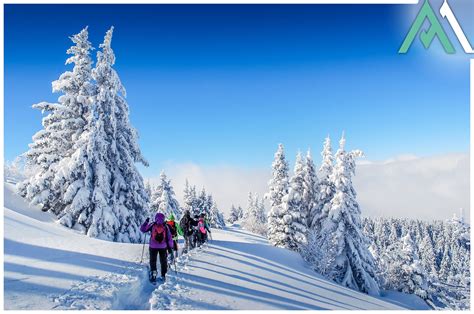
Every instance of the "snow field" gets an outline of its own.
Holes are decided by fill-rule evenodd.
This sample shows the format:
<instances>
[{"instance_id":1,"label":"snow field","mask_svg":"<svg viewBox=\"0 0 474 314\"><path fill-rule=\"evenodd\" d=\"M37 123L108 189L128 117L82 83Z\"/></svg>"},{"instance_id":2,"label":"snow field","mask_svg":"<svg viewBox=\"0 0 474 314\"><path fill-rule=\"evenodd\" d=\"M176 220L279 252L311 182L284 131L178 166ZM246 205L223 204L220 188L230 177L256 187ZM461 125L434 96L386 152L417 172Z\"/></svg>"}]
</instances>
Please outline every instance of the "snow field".
<instances>
[{"instance_id":1,"label":"snow field","mask_svg":"<svg viewBox=\"0 0 474 314\"><path fill-rule=\"evenodd\" d=\"M28 207L25 201L14 194L13 186L6 184L5 189L5 309L45 309L144 310L203 310L276 309L280 310L323 309L427 309L419 298L409 295L391 293L389 298L374 298L328 281L313 272L296 252L270 246L265 238L240 229L237 224L225 230L213 229L211 242L177 259L177 273L170 269L165 283L156 287L149 283L146 264L149 256L144 256L144 264L140 263L142 245L110 242L88 237L55 223L52 216L40 212L34 207Z\"/></svg>"}]
</instances>

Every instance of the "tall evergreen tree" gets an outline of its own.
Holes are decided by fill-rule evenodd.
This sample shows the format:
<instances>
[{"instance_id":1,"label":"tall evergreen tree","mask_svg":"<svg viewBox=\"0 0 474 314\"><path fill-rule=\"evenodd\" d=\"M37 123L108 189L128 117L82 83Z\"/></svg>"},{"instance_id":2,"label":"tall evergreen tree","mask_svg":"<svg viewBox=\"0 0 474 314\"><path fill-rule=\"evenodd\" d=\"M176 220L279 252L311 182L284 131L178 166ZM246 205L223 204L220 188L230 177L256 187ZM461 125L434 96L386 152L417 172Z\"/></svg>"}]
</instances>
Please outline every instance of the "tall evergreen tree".
<instances>
[{"instance_id":1,"label":"tall evergreen tree","mask_svg":"<svg viewBox=\"0 0 474 314\"><path fill-rule=\"evenodd\" d=\"M242 220L242 226L247 230L256 234L265 235L267 231L265 209L263 204L263 200L260 200L259 196L249 193L248 202L247 207L245 211L244 217Z\"/></svg>"},{"instance_id":2,"label":"tall evergreen tree","mask_svg":"<svg viewBox=\"0 0 474 314\"><path fill-rule=\"evenodd\" d=\"M189 211L192 215L194 212L194 206L193 208L195 201L195 188L189 185L188 179L186 179L185 184L183 199L184 204L183 205L183 209Z\"/></svg>"},{"instance_id":3,"label":"tall evergreen tree","mask_svg":"<svg viewBox=\"0 0 474 314\"><path fill-rule=\"evenodd\" d=\"M315 216L320 214L316 211L319 209L317 202L319 198L319 183L310 149L308 150L305 158L303 172L304 170L304 179L303 183L304 187L303 194L303 204L307 219L307 227L311 227L311 224Z\"/></svg>"},{"instance_id":4,"label":"tall evergreen tree","mask_svg":"<svg viewBox=\"0 0 474 314\"><path fill-rule=\"evenodd\" d=\"M49 112L42 122L44 128L33 136L33 143L29 145L29 151L25 154L27 166L38 170L36 174L24 181L18 184L18 192L33 204L38 205L45 211L49 211L58 214L66 207L61 198L66 191L61 183L55 181L56 173L61 170L60 161L68 158L74 153L76 145L87 126L88 118L91 103L92 87L91 78L92 61L90 57L91 44L88 40L88 30L86 26L80 33L70 37L74 45L67 50L67 54L72 55L66 61L66 65L74 64L72 71L65 71L52 85L53 92L63 93L58 99L58 103L51 103L43 102L33 105L33 108L39 109L43 112Z\"/></svg>"},{"instance_id":5,"label":"tall evergreen tree","mask_svg":"<svg viewBox=\"0 0 474 314\"><path fill-rule=\"evenodd\" d=\"M115 61L115 56L111 47L113 27L106 33L103 43L99 46L103 49L97 53L97 63L91 74L97 85L87 132L83 133L77 142L76 150L69 160L64 164L60 178L64 183L65 194L62 200L67 205L60 216L60 222L69 227L81 229L92 237L121 242L139 242L142 237L139 227L145 216L148 209L148 196L144 187L143 179L136 168L135 161L148 165L141 154L138 144L136 132L129 123L128 114L128 106L125 100L125 91L116 72L113 68Z\"/></svg>"},{"instance_id":6,"label":"tall evergreen tree","mask_svg":"<svg viewBox=\"0 0 474 314\"><path fill-rule=\"evenodd\" d=\"M394 243L389 246L385 259L386 262L385 267L386 277L389 283L388 288L403 292L417 295L424 299L429 299L426 273L420 263L413 240L408 231L401 240Z\"/></svg>"},{"instance_id":7,"label":"tall evergreen tree","mask_svg":"<svg viewBox=\"0 0 474 314\"><path fill-rule=\"evenodd\" d=\"M285 214L283 217L283 221L285 225L285 232L288 238L286 246L290 249L297 251L301 250L307 243L306 237L307 231L307 208L305 205L303 197L305 192L305 166L300 152L298 153L296 159L294 170L294 175L291 177L288 194L283 197L283 207Z\"/></svg>"},{"instance_id":8,"label":"tall evergreen tree","mask_svg":"<svg viewBox=\"0 0 474 314\"><path fill-rule=\"evenodd\" d=\"M223 215L220 211L217 206L217 203L214 201L212 201L211 210L210 208L209 217L209 222L211 227L214 228L223 229L225 226L225 221Z\"/></svg>"},{"instance_id":9,"label":"tall evergreen tree","mask_svg":"<svg viewBox=\"0 0 474 314\"><path fill-rule=\"evenodd\" d=\"M287 247L289 241L288 236L288 230L285 230L285 222L283 217L286 215L286 210L283 205L283 198L288 194L289 186L288 164L284 154L284 147L280 143L272 165L273 171L272 178L269 182L269 191L265 197L269 199L271 208L268 214L268 240L271 245L282 247Z\"/></svg>"},{"instance_id":10,"label":"tall evergreen tree","mask_svg":"<svg viewBox=\"0 0 474 314\"><path fill-rule=\"evenodd\" d=\"M232 204L231 209L229 215L228 222L232 224L239 220L240 217L239 216L238 208L236 207Z\"/></svg>"},{"instance_id":11,"label":"tall evergreen tree","mask_svg":"<svg viewBox=\"0 0 474 314\"><path fill-rule=\"evenodd\" d=\"M237 208L238 218L239 216L238 220L239 220L243 219L244 215L244 211L242 207L239 205Z\"/></svg>"},{"instance_id":12,"label":"tall evergreen tree","mask_svg":"<svg viewBox=\"0 0 474 314\"><path fill-rule=\"evenodd\" d=\"M436 260L432 242L428 234L425 234L419 246L421 265L426 271L430 276L437 277Z\"/></svg>"},{"instance_id":13,"label":"tall evergreen tree","mask_svg":"<svg viewBox=\"0 0 474 314\"><path fill-rule=\"evenodd\" d=\"M335 192L334 184L330 178L333 172L333 168L334 156L332 155L331 142L329 135L325 140L322 152L321 153L322 158L322 162L321 166L319 170L318 177L320 178L317 196L318 197L314 208L311 214L311 219L310 226L317 234L321 229L321 221L327 218L327 216L329 209L329 204Z\"/></svg>"},{"instance_id":14,"label":"tall evergreen tree","mask_svg":"<svg viewBox=\"0 0 474 314\"><path fill-rule=\"evenodd\" d=\"M176 198L174 190L171 184L171 180L168 179L164 171L162 171L160 175L160 183L153 191L151 200L151 204L152 218L156 212L163 212L167 218L172 213L177 220L181 217L181 208Z\"/></svg>"},{"instance_id":15,"label":"tall evergreen tree","mask_svg":"<svg viewBox=\"0 0 474 314\"><path fill-rule=\"evenodd\" d=\"M345 286L374 295L379 295L379 288L375 277L374 260L368 249L369 245L367 238L362 234L361 211L356 199L356 193L352 185L352 177L355 173L355 158L362 156L362 151L355 151L348 153L344 150L345 140L344 135L340 141L340 147L336 154L336 164L330 178L335 188L335 192L330 204L327 218L322 221L320 235L318 239L320 252L326 252L320 261L320 270L328 277Z\"/></svg>"}]
</instances>

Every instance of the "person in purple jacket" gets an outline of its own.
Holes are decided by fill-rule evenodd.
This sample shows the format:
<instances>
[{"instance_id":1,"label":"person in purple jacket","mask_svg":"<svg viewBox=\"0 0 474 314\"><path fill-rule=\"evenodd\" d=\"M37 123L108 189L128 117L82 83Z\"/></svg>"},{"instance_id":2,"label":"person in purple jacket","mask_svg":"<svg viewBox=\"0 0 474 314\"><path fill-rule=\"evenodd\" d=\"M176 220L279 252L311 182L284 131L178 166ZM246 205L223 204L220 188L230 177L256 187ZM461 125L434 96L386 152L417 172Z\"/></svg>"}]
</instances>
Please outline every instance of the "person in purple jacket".
<instances>
[{"instance_id":1,"label":"person in purple jacket","mask_svg":"<svg viewBox=\"0 0 474 314\"><path fill-rule=\"evenodd\" d=\"M173 241L171 233L165 222L165 216L162 212L155 215L155 221L151 224L149 218L142 224L140 230L145 233L151 231L151 234L149 244L150 266L150 281L155 282L157 275L157 255L159 254L161 269L161 276L160 281L165 281L167 270L167 253L172 254L173 245Z\"/></svg>"}]
</instances>

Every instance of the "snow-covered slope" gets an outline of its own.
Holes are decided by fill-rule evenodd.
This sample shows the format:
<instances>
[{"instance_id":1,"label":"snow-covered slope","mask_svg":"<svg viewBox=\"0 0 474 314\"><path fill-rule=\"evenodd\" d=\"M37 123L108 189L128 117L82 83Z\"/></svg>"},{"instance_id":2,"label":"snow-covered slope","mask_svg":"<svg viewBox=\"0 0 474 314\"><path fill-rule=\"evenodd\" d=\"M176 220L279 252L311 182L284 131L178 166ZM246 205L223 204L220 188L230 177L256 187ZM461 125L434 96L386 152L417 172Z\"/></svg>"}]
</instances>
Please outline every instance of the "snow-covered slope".
<instances>
[{"instance_id":1,"label":"snow-covered slope","mask_svg":"<svg viewBox=\"0 0 474 314\"><path fill-rule=\"evenodd\" d=\"M5 256L4 301L5 309L204 309L398 309L406 308L427 309L426 304L416 297L392 292L385 298L375 298L347 289L323 279L310 270L296 253L270 246L264 238L248 233L235 226L223 230L213 230L213 240L204 248L195 250L179 259L177 266L178 272L170 271L167 282L159 287L150 286L147 279L146 267L139 262L142 254L142 245L113 243L86 237L53 222L53 217L27 205L24 200L14 194L12 185L5 184Z\"/></svg>"}]
</instances>

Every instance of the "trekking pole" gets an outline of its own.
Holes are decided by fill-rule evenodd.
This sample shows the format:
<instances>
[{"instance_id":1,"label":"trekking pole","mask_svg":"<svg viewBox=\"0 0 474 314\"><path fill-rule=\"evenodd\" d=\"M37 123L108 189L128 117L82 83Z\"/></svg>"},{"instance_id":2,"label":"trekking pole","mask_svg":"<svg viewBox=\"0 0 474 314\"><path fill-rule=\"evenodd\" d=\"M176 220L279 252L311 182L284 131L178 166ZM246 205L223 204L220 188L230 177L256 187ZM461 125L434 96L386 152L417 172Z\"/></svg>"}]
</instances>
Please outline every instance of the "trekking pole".
<instances>
[{"instance_id":1,"label":"trekking pole","mask_svg":"<svg viewBox=\"0 0 474 314\"><path fill-rule=\"evenodd\" d=\"M145 247L146 241L146 235L145 233L143 242L142 253L140 263L141 264L143 264L143 259Z\"/></svg>"}]
</instances>

